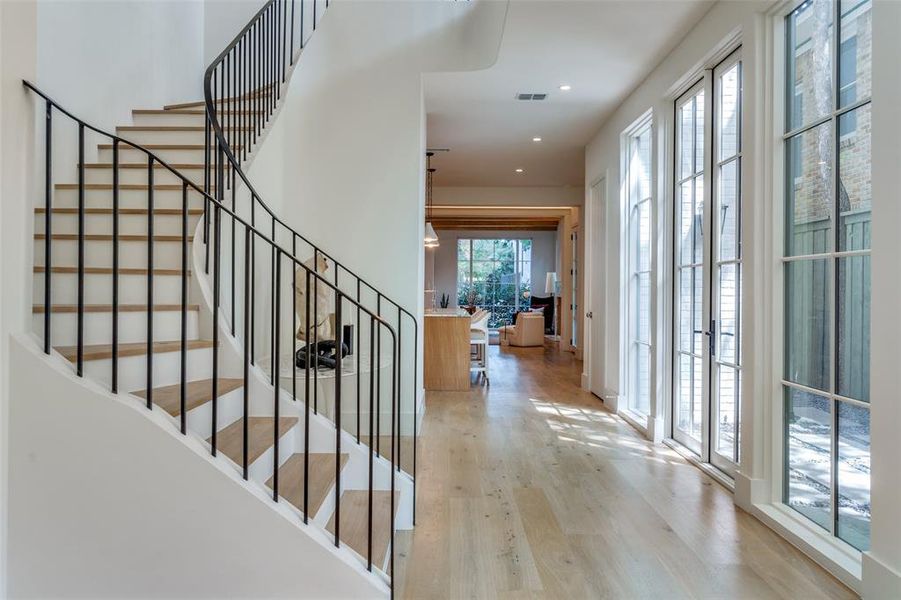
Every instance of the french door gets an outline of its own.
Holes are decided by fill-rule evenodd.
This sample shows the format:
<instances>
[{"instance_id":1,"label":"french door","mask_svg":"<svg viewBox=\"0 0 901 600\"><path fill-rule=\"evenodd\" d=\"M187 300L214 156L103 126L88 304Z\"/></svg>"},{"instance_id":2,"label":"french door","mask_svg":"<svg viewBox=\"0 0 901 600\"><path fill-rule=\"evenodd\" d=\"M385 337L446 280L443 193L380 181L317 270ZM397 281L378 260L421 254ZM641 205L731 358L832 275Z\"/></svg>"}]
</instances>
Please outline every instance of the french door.
<instances>
[{"instance_id":1,"label":"french door","mask_svg":"<svg viewBox=\"0 0 901 600\"><path fill-rule=\"evenodd\" d=\"M739 460L741 365L740 344L741 326L741 230L740 209L742 64L740 50L736 50L681 96L675 102L674 269L674 337L672 434L674 439L730 476L734 476Z\"/></svg>"}]
</instances>

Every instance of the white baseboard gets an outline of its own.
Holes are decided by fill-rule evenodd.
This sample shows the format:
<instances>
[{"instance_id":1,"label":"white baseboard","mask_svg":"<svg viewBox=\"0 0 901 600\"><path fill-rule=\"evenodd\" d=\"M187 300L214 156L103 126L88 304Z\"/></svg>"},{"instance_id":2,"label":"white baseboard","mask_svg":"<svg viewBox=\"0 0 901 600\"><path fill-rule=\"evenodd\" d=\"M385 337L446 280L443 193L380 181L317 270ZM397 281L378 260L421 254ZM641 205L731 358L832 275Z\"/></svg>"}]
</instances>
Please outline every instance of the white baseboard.
<instances>
[{"instance_id":1,"label":"white baseboard","mask_svg":"<svg viewBox=\"0 0 901 600\"><path fill-rule=\"evenodd\" d=\"M866 551L862 557L862 595L865 600L893 600L901 597L901 572L893 569L871 553Z\"/></svg>"},{"instance_id":2,"label":"white baseboard","mask_svg":"<svg viewBox=\"0 0 901 600\"><path fill-rule=\"evenodd\" d=\"M755 505L764 504L769 500L769 487L766 480L760 479L753 479L742 473L738 472L735 477L735 485L734 500L736 505L744 511L751 513Z\"/></svg>"}]
</instances>

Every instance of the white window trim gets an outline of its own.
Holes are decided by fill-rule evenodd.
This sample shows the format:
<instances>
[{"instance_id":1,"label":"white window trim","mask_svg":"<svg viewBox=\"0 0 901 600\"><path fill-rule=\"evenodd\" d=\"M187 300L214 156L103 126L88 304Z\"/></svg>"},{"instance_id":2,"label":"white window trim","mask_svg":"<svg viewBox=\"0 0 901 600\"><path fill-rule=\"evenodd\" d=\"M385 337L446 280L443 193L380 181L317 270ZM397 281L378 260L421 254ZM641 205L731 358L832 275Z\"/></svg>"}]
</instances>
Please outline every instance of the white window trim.
<instances>
[{"instance_id":1,"label":"white window trim","mask_svg":"<svg viewBox=\"0 0 901 600\"><path fill-rule=\"evenodd\" d=\"M652 109L648 109L625 129L620 136L620 313L619 317L620 343L620 383L621 392L617 405L617 412L628 422L646 436L650 433L649 424L655 413L655 369L656 359L654 339L656 323L655 303L656 285L655 278L656 226L656 171L654 114ZM649 362L649 415L643 415L631 409L629 400L632 393L629 371L632 341L630 333L631 313L629 302L630 281L632 276L630 259L631 243L630 227L631 195L629 172L631 139L644 128L649 128L651 137L650 196L647 200L650 204L650 224L652 229L649 252L650 269Z\"/></svg>"},{"instance_id":2,"label":"white window trim","mask_svg":"<svg viewBox=\"0 0 901 600\"><path fill-rule=\"evenodd\" d=\"M762 140L770 158L763 166L769 186L764 186L764 214L764 231L755 230L753 243L761 245L765 265L771 265L770 269L758 274L757 281L765 288L766 308L757 318L765 323L765 341L758 339L753 355L761 366L760 373L751 374L759 391L757 397L764 403L764 432L755 434L755 444L769 441L765 463L766 494L761 498L753 498L753 513L778 533L792 542L855 591L859 591L861 584L861 552L813 524L805 517L783 504L783 418L784 292L783 269L785 155L783 138L785 133L785 17L802 4L805 0L789 0L778 4L767 14L764 46L767 53L766 70L772 74L764 103L767 117L758 124L757 133Z\"/></svg>"}]
</instances>

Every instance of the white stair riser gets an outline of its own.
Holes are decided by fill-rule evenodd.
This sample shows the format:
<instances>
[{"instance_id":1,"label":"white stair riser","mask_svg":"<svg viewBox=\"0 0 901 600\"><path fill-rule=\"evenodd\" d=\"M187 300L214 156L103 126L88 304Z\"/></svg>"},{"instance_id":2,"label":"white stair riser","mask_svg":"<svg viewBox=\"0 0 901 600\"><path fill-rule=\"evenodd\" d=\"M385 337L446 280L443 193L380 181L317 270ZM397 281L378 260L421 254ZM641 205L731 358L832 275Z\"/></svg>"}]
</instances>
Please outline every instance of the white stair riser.
<instances>
[{"instance_id":1,"label":"white stair riser","mask_svg":"<svg viewBox=\"0 0 901 600\"><path fill-rule=\"evenodd\" d=\"M205 123L205 114L188 114L172 111L166 111L165 113L141 114L133 114L133 124L137 126L189 126L204 127ZM238 107L239 112L235 114L220 113L220 119L233 118L237 118L242 120L242 122L252 127L257 115L251 113L245 114L241 114L242 107ZM201 108L195 108L191 111L204 110Z\"/></svg>"},{"instance_id":2,"label":"white stair riser","mask_svg":"<svg viewBox=\"0 0 901 600\"><path fill-rule=\"evenodd\" d=\"M119 267L148 268L147 240L141 241L126 241L120 243ZM166 242L154 241L154 268L181 268L181 244L177 242ZM85 241L85 265L96 267L112 267L112 241ZM63 266L72 267L77 266L77 258L78 244L77 240L52 240L53 266ZM36 265L42 266L46 265L44 258L44 239L35 240L34 259Z\"/></svg>"},{"instance_id":3,"label":"white stair riser","mask_svg":"<svg viewBox=\"0 0 901 600\"><path fill-rule=\"evenodd\" d=\"M205 122L205 114L186 114L173 111L168 111L162 114L158 113L148 114L133 113L132 121L134 125L147 126L194 126L203 127ZM203 110L202 108L191 110Z\"/></svg>"},{"instance_id":4,"label":"white stair riser","mask_svg":"<svg viewBox=\"0 0 901 600\"><path fill-rule=\"evenodd\" d=\"M112 312L90 312L84 314L84 344L109 344L112 340ZM118 338L119 343L142 342L146 340L147 312L120 312ZM52 313L51 318L51 343L56 346L75 345L77 341L77 313ZM181 315L179 311L155 311L153 321L154 340L180 340L181 330ZM193 340L198 338L198 311L189 311L187 313L187 339ZM43 340L43 327L45 314L36 312L32 317L33 330Z\"/></svg>"},{"instance_id":5,"label":"white stair riser","mask_svg":"<svg viewBox=\"0 0 901 600\"><path fill-rule=\"evenodd\" d=\"M122 139L142 145L149 144L202 144L204 140L204 131L184 131L172 130L164 131L120 130L116 132Z\"/></svg>"},{"instance_id":6,"label":"white stair riser","mask_svg":"<svg viewBox=\"0 0 901 600\"><path fill-rule=\"evenodd\" d=\"M139 356L120 357L118 363L120 391L136 391L146 389L146 355ZM180 351L153 354L153 387L172 385L180 382ZM212 368L212 348L187 350L187 381L211 378ZM107 387L111 384L111 359L85 361L85 376Z\"/></svg>"},{"instance_id":7,"label":"white stair riser","mask_svg":"<svg viewBox=\"0 0 901 600\"><path fill-rule=\"evenodd\" d=\"M298 422L294 427L279 438L278 466L283 465L295 452L302 451L303 429L303 422ZM249 472L249 478L264 485L272 477L275 454L274 446L271 446L250 465Z\"/></svg>"},{"instance_id":8,"label":"white stair riser","mask_svg":"<svg viewBox=\"0 0 901 600\"><path fill-rule=\"evenodd\" d=\"M119 184L148 184L147 168L119 168ZM112 184L113 176L113 168L85 168L85 183L97 183ZM179 184L183 182L181 178L165 168L154 168L154 183L159 184ZM203 180L203 169L191 168L175 168L179 173L194 183L201 184Z\"/></svg>"},{"instance_id":9,"label":"white stair riser","mask_svg":"<svg viewBox=\"0 0 901 600\"><path fill-rule=\"evenodd\" d=\"M148 205L148 189L119 189L119 208L133 208L146 209ZM155 189L153 194L154 202L154 208L163 208L182 209L182 191L178 189ZM111 189L85 189L85 207L111 209L113 203ZM78 208L78 189L73 189L56 190L52 201L55 208ZM189 208L203 208L202 195L189 187L188 192L188 200Z\"/></svg>"},{"instance_id":10,"label":"white stair riser","mask_svg":"<svg viewBox=\"0 0 901 600\"><path fill-rule=\"evenodd\" d=\"M147 274L125 275L119 273L118 297L120 304L146 304ZM112 274L85 274L84 294L86 304L108 304L112 302ZM181 304L181 277L177 275L164 275L154 274L153 281L154 302L161 304ZM78 279L76 273L51 273L51 290L52 302L59 304L75 304L77 300L77 285ZM33 303L43 304L45 274L37 271L33 278ZM190 303L190 292L191 286L189 280L188 285Z\"/></svg>"},{"instance_id":11,"label":"white stair riser","mask_svg":"<svg viewBox=\"0 0 901 600\"><path fill-rule=\"evenodd\" d=\"M196 149L187 149L177 148L175 149L149 149L153 154L162 160L168 163L187 163L204 164L204 151L202 148ZM123 162L148 162L147 154L140 150L123 146L119 150L119 160ZM98 162L112 162L112 148L101 148L98 152ZM202 138L196 143L202 143Z\"/></svg>"},{"instance_id":12,"label":"white stair riser","mask_svg":"<svg viewBox=\"0 0 901 600\"><path fill-rule=\"evenodd\" d=\"M217 401L217 427L220 431L243 416L243 388L239 388L219 397ZM187 427L204 440L208 439L212 434L212 402L207 402L188 412L187 419Z\"/></svg>"},{"instance_id":13,"label":"white stair riser","mask_svg":"<svg viewBox=\"0 0 901 600\"><path fill-rule=\"evenodd\" d=\"M143 235L147 233L148 220L146 214L119 214L119 233L125 235ZM181 214L154 214L154 232L158 235L182 235L182 219ZM111 235L113 230L113 216L109 214L95 214L85 213L85 233ZM78 234L78 214L54 212L52 216L52 229L54 234ZM46 213L35 213L35 233L45 233ZM202 215L188 213L188 236L193 235L198 221L202 219Z\"/></svg>"}]
</instances>

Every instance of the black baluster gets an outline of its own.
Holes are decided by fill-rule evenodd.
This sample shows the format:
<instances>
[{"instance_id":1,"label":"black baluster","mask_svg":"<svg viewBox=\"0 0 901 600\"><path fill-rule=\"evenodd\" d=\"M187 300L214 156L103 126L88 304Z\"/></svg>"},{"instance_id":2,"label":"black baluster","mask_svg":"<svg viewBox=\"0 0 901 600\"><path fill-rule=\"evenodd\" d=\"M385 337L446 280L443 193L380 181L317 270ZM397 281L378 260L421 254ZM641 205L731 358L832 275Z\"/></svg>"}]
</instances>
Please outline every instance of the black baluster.
<instances>
[{"instance_id":1,"label":"black baluster","mask_svg":"<svg viewBox=\"0 0 901 600\"><path fill-rule=\"evenodd\" d=\"M418 420L418 346L419 337L418 332L418 320L411 315L414 326L414 339L413 382L413 495L413 504L412 513L414 526L416 521L417 468Z\"/></svg>"},{"instance_id":2,"label":"black baluster","mask_svg":"<svg viewBox=\"0 0 901 600\"><path fill-rule=\"evenodd\" d=\"M305 268L305 317L304 326L305 360L304 437L304 471L303 504L304 524L308 523L309 503L309 433L310 407L309 403L310 395L310 372L311 352L309 335L310 329L310 293L311 289L310 280L310 271Z\"/></svg>"},{"instance_id":3,"label":"black baluster","mask_svg":"<svg viewBox=\"0 0 901 600\"><path fill-rule=\"evenodd\" d=\"M275 310L273 316L273 324L274 335L273 346L273 359L274 421L274 447L272 487L273 500L278 502L279 468L279 437L280 429L279 425L280 405L279 365L280 353L280 320L281 300L280 296L281 288L281 249L276 252L276 262L274 286L275 304Z\"/></svg>"},{"instance_id":4,"label":"black baluster","mask_svg":"<svg viewBox=\"0 0 901 600\"><path fill-rule=\"evenodd\" d=\"M398 393L398 403L397 426L398 430L397 449L397 470L400 471L401 467L401 436L402 438L401 416L402 378L401 372L402 340L402 316L399 304L397 307L397 362L396 362Z\"/></svg>"},{"instance_id":5,"label":"black baluster","mask_svg":"<svg viewBox=\"0 0 901 600\"><path fill-rule=\"evenodd\" d=\"M147 247L147 266L148 270L147 285L147 352L146 363L147 367L146 380L146 394L147 408L152 410L153 382L153 285L154 251L153 245L154 227L154 218L153 169L154 161L153 157L149 155L147 176L148 184Z\"/></svg>"},{"instance_id":6,"label":"black baluster","mask_svg":"<svg viewBox=\"0 0 901 600\"><path fill-rule=\"evenodd\" d=\"M79 377L83 376L84 350L84 282L85 260L85 242L84 238L85 218L85 200L84 193L85 189L84 174L84 124L79 123L78 134L79 155L78 178L78 255L77 262L78 280L77 303L77 349L76 370Z\"/></svg>"},{"instance_id":7,"label":"black baluster","mask_svg":"<svg viewBox=\"0 0 901 600\"><path fill-rule=\"evenodd\" d=\"M292 351L291 355L292 371L292 399L296 401L297 397L297 391L296 380L297 376L296 365L297 343L297 304L296 300L297 276L295 263L296 259L296 234L292 234L292 261L289 263L292 270L292 287L291 291L292 299Z\"/></svg>"},{"instance_id":8,"label":"black baluster","mask_svg":"<svg viewBox=\"0 0 901 600\"><path fill-rule=\"evenodd\" d=\"M356 311L356 341L355 345L356 361L356 394L357 398L356 417L356 435L358 446L361 440L361 355L361 347L360 343L361 333L361 281L357 277L356 286L356 300L357 304Z\"/></svg>"},{"instance_id":9,"label":"black baluster","mask_svg":"<svg viewBox=\"0 0 901 600\"><path fill-rule=\"evenodd\" d=\"M341 404L343 343L339 333L342 329L342 294L336 287L335 292L335 340L337 349L335 371L335 421L336 425L335 484L335 491L334 534L335 546L339 546L340 516L341 476L341 437L342 433L341 424Z\"/></svg>"},{"instance_id":10,"label":"black baluster","mask_svg":"<svg viewBox=\"0 0 901 600\"><path fill-rule=\"evenodd\" d=\"M394 445L396 436L395 425L395 413L399 411L399 396L396 397L397 391L396 369L392 368L392 382L391 386L392 394L392 415L391 438L392 442L391 461L390 512L390 541L389 572L391 591L391 596L393 599L395 576L394 578L395 555L395 504L396 472L395 468L396 460L394 449ZM392 357L394 361L399 361L398 346L398 339L392 331Z\"/></svg>"},{"instance_id":11,"label":"black baluster","mask_svg":"<svg viewBox=\"0 0 901 600\"><path fill-rule=\"evenodd\" d=\"M119 263L119 151L119 139L113 139L113 170L112 175L113 183L112 196L113 212L112 233L113 237L112 244L112 273L111 277L112 289L112 323L111 356L111 374L112 384L111 388L113 393L118 393L118 317L119 309L118 305Z\"/></svg>"},{"instance_id":12,"label":"black baluster","mask_svg":"<svg viewBox=\"0 0 901 600\"><path fill-rule=\"evenodd\" d=\"M373 521L373 468L375 451L372 444L374 421L375 383L375 368L373 361L376 355L375 340L376 320L370 316L370 350L369 413L369 437L370 443L368 447L368 522L367 529L368 533L367 538L367 570L372 571L372 543Z\"/></svg>"},{"instance_id":13,"label":"black baluster","mask_svg":"<svg viewBox=\"0 0 901 600\"><path fill-rule=\"evenodd\" d=\"M380 355L382 343L381 342L381 326L377 331L377 352L376 375L377 395L376 418L376 426L377 434L374 440L372 438L372 433L370 433L371 438L369 442L374 443L377 453L381 456L380 448L381 432L380 419L381 415L380 406L381 384L381 366ZM381 306L382 296L379 292L377 295L377 315L381 318Z\"/></svg>"},{"instance_id":14,"label":"black baluster","mask_svg":"<svg viewBox=\"0 0 901 600\"><path fill-rule=\"evenodd\" d=\"M182 223L181 232L182 236L181 277L181 324L180 367L181 371L180 382L180 424L182 433L186 435L187 427L186 417L187 409L187 317L188 283L187 275L188 267L188 187L187 182L183 180L182 185Z\"/></svg>"},{"instance_id":15,"label":"black baluster","mask_svg":"<svg viewBox=\"0 0 901 600\"><path fill-rule=\"evenodd\" d=\"M50 355L51 339L52 296L51 292L52 274L52 216L53 212L52 193L52 105L49 99L46 103L45 114L45 203L44 278L44 352Z\"/></svg>"},{"instance_id":16,"label":"black baluster","mask_svg":"<svg viewBox=\"0 0 901 600\"><path fill-rule=\"evenodd\" d=\"M250 344L250 360L252 365L255 364L255 298L256 294L255 283L255 242L256 238L254 235L251 240L251 277L250 281L251 291L251 306L250 317L251 321ZM255 228L255 199L253 195L251 197L251 226Z\"/></svg>"},{"instance_id":17,"label":"black baluster","mask_svg":"<svg viewBox=\"0 0 901 600\"><path fill-rule=\"evenodd\" d=\"M276 272L276 257L275 234L275 222L273 217L271 229L271 237L272 243L271 247L270 274L270 282L274 287ZM276 336L275 326L276 326L274 317L270 321L270 343L274 345ZM271 367L271 383L276 386L277 376L277 366L273 363ZM270 310L274 316L274 307L277 299L273 296L270 299Z\"/></svg>"},{"instance_id":18,"label":"black baluster","mask_svg":"<svg viewBox=\"0 0 901 600\"><path fill-rule=\"evenodd\" d=\"M244 254L245 258L244 273L244 335L243 344L244 348L243 363L243 376L244 380L243 391L243 417L242 434L243 438L242 453L243 477L246 481L249 476L249 452L248 448L249 440L249 391L250 383L249 379L250 357L250 346L249 342L250 330L249 308L251 287L250 274L251 228L245 227Z\"/></svg>"},{"instance_id":19,"label":"black baluster","mask_svg":"<svg viewBox=\"0 0 901 600\"><path fill-rule=\"evenodd\" d=\"M214 210L215 228L214 247L213 323L213 334L211 400L212 407L211 424L211 452L213 456L217 456L218 386L218 350L219 326L220 267L221 227L221 205L216 202Z\"/></svg>"}]
</instances>

